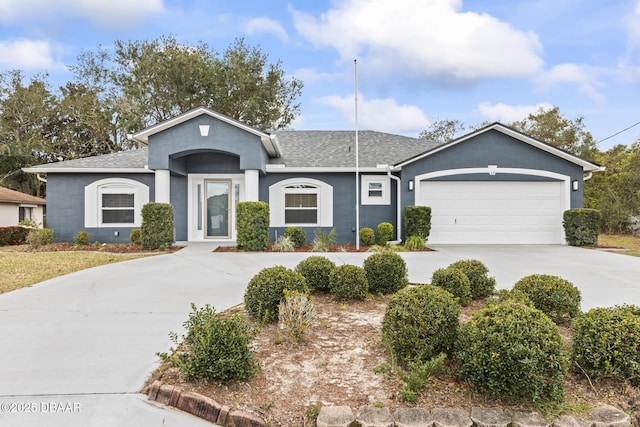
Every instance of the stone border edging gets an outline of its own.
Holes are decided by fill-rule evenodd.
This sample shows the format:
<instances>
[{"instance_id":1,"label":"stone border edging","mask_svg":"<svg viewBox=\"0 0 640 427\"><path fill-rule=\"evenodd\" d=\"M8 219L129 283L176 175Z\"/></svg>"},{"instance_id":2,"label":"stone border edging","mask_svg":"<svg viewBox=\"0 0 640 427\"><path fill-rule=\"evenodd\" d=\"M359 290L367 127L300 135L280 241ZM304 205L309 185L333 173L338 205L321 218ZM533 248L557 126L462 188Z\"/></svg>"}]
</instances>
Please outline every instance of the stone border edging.
<instances>
[{"instance_id":1,"label":"stone border edging","mask_svg":"<svg viewBox=\"0 0 640 427\"><path fill-rule=\"evenodd\" d=\"M353 426L370 427L632 427L631 417L620 409L605 404L591 410L584 418L563 415L550 422L535 412L517 411L510 413L495 408L472 408L470 414L461 409L441 408L434 408L430 411L419 407L405 407L397 408L392 416L389 408L369 405L360 406L355 417L351 408L347 406L322 406L316 421L317 427L349 427ZM156 380L148 389L148 399L183 411L224 427L267 427L266 421L257 415L243 411L235 410L210 398L194 392L184 391L179 386L169 385Z\"/></svg>"},{"instance_id":2,"label":"stone border edging","mask_svg":"<svg viewBox=\"0 0 640 427\"><path fill-rule=\"evenodd\" d=\"M194 392L184 391L178 386L163 384L156 379L149 388L148 399L165 405L173 407L224 427L267 427L266 421L254 414L242 411L232 410L229 406L221 404L210 398Z\"/></svg>"}]
</instances>

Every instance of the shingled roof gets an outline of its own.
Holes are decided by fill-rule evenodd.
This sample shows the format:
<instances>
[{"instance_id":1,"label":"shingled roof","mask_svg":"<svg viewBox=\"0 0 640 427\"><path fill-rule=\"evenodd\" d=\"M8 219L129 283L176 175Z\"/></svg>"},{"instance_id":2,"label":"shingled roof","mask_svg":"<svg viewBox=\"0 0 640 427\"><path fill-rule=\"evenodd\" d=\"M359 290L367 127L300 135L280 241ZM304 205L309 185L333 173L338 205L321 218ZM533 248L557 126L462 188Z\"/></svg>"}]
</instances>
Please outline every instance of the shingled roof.
<instances>
[{"instance_id":1,"label":"shingled roof","mask_svg":"<svg viewBox=\"0 0 640 427\"><path fill-rule=\"evenodd\" d=\"M33 196L13 190L0 186L0 203L32 204L41 205L46 205L46 200L42 198Z\"/></svg>"},{"instance_id":2,"label":"shingled roof","mask_svg":"<svg viewBox=\"0 0 640 427\"><path fill-rule=\"evenodd\" d=\"M270 164L281 164L287 167L333 167L346 168L353 167L355 163L355 131L280 131L275 134L281 149L281 157L270 159ZM358 148L359 166L375 168L379 164L394 165L436 147L438 143L415 138L373 131L366 130L358 132Z\"/></svg>"},{"instance_id":3,"label":"shingled roof","mask_svg":"<svg viewBox=\"0 0 640 427\"><path fill-rule=\"evenodd\" d=\"M123 151L107 154L64 161L44 164L25 169L30 172L36 172L40 173L47 172L61 172L71 170L81 170L85 169L100 170L141 170L145 169L148 161L148 149L145 147L135 150Z\"/></svg>"}]
</instances>

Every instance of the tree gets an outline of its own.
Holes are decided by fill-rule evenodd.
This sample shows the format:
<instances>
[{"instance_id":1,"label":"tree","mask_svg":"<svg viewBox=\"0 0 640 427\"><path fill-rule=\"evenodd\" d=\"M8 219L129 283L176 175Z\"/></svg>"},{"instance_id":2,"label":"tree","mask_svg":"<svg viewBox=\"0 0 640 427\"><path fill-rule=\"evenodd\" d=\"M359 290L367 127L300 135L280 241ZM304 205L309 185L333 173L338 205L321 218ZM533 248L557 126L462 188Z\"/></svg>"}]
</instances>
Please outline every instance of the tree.
<instances>
[{"instance_id":1,"label":"tree","mask_svg":"<svg viewBox=\"0 0 640 427\"><path fill-rule=\"evenodd\" d=\"M40 195L42 189L40 184L35 177L22 172L21 168L50 160L48 149L48 139L51 129L51 118L56 107L56 98L51 93L45 80L46 76L37 75L32 78L28 85L23 85L24 76L21 71L16 70L0 74L0 184L31 194Z\"/></svg>"},{"instance_id":2,"label":"tree","mask_svg":"<svg viewBox=\"0 0 640 427\"><path fill-rule=\"evenodd\" d=\"M560 112L560 109L556 106L551 109L545 110L541 108L524 119L510 123L509 126L519 131L553 146L573 154L592 161L596 158L598 152L596 142L589 131L585 130L584 119L581 115L573 120L566 119Z\"/></svg>"},{"instance_id":3,"label":"tree","mask_svg":"<svg viewBox=\"0 0 640 427\"><path fill-rule=\"evenodd\" d=\"M121 140L123 134L133 132L199 106L205 106L256 127L267 130L284 128L292 122L299 112L299 104L295 101L301 95L302 82L294 78L287 79L280 61L269 63L268 57L257 48L247 46L242 38L235 40L221 56L202 42L194 46L181 44L173 37L166 36L154 40L136 41L115 41L115 52L111 55L103 50L82 54L73 69L79 81L111 101L115 110Z\"/></svg>"},{"instance_id":4,"label":"tree","mask_svg":"<svg viewBox=\"0 0 640 427\"><path fill-rule=\"evenodd\" d=\"M465 130L466 127L464 123L456 119L440 119L431 123L427 129L420 132L419 138L436 142L445 143L454 139L460 132Z\"/></svg>"}]
</instances>

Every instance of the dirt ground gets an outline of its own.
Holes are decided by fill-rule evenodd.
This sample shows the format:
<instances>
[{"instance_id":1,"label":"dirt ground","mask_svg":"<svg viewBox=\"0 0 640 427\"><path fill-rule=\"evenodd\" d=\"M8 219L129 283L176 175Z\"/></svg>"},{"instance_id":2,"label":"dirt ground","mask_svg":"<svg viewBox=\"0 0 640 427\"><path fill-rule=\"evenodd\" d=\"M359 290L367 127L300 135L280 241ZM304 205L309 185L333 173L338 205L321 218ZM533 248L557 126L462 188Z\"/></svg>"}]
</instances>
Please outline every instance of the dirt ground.
<instances>
[{"instance_id":1,"label":"dirt ground","mask_svg":"<svg viewBox=\"0 0 640 427\"><path fill-rule=\"evenodd\" d=\"M469 411L474 406L497 407L507 410L514 407L523 408L479 393L452 375L443 374L431 379L415 404L402 402L399 392L403 384L397 375L377 371L390 361L382 345L380 330L388 297L371 297L363 302L340 302L327 295L314 295L313 300L319 319L307 341L301 344L294 344L283 340L276 324L270 324L263 327L255 342L255 354L262 366L257 375L249 381L214 382L196 381L188 382L178 370L166 363L153 374L149 381L157 380L208 396L220 403L258 414L274 426L311 426L320 407L330 405L346 405L355 411L362 405L382 405L393 410L399 406L442 407L457 407ZM566 378L565 390L567 397L566 410L580 411L599 402L612 404L635 415L637 426L640 413L640 389L614 381L590 382L585 376L572 371ZM481 301L463 309L461 321L468 319L472 313L484 306L485 302ZM566 340L570 339L570 330L564 328L560 331ZM244 313L244 309L240 306L230 311Z\"/></svg>"}]
</instances>

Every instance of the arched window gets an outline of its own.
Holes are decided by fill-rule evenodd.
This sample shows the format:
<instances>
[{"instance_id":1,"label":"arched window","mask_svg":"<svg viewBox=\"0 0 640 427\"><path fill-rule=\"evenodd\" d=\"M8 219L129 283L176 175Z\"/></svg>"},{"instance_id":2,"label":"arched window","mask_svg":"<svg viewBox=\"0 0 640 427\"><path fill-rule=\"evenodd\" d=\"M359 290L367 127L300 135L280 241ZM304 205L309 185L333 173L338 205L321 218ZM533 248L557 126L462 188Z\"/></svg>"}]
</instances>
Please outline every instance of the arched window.
<instances>
[{"instance_id":1,"label":"arched window","mask_svg":"<svg viewBox=\"0 0 640 427\"><path fill-rule=\"evenodd\" d=\"M321 181L308 178L294 178L277 182L269 187L269 198L271 221L271 226L287 226L291 225L306 226L333 226L333 187Z\"/></svg>"},{"instance_id":2,"label":"arched window","mask_svg":"<svg viewBox=\"0 0 640 427\"><path fill-rule=\"evenodd\" d=\"M140 227L142 220L141 214L142 206L149 202L149 191L148 186L138 181L122 178L108 178L93 182L85 187L85 227Z\"/></svg>"}]
</instances>

